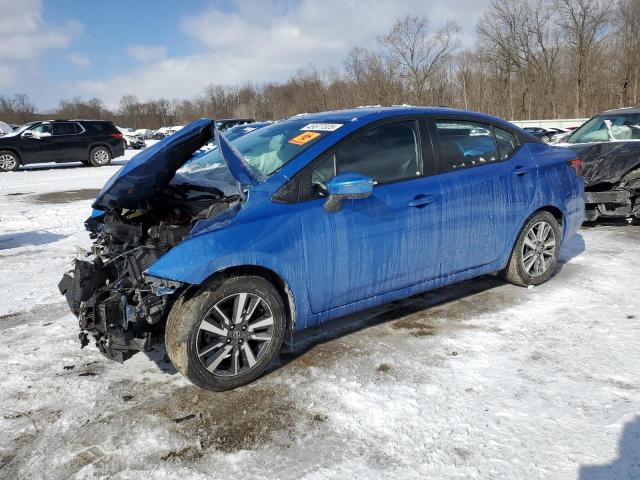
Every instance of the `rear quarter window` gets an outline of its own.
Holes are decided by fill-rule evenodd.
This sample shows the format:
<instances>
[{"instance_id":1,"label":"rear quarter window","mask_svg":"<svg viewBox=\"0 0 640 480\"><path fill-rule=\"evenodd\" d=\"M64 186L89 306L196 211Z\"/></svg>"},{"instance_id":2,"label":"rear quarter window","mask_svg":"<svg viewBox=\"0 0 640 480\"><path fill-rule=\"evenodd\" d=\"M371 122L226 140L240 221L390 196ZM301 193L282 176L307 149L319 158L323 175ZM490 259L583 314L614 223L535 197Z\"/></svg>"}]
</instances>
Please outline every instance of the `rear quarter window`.
<instances>
[{"instance_id":1,"label":"rear quarter window","mask_svg":"<svg viewBox=\"0 0 640 480\"><path fill-rule=\"evenodd\" d=\"M115 127L112 123L108 122L87 122L83 124L83 125L87 132L92 134L105 135L109 135L117 132Z\"/></svg>"}]
</instances>

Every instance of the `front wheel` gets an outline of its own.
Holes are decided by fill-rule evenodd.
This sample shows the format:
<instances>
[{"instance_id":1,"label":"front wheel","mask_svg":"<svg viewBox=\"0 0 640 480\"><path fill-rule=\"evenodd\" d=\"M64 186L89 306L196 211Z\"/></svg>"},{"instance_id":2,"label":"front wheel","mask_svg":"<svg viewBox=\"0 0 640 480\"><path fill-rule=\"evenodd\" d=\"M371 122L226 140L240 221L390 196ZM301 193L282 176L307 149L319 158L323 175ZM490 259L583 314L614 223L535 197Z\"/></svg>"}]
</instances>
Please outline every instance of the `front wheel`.
<instances>
[{"instance_id":1,"label":"front wheel","mask_svg":"<svg viewBox=\"0 0 640 480\"><path fill-rule=\"evenodd\" d=\"M168 318L165 333L165 342L168 355L176 369L201 388L216 391L224 391L244 385L258 378L277 356L283 341L286 323L285 308L281 297L273 285L263 278L254 276L239 276L228 278L184 301L180 300L173 306Z\"/></svg>"},{"instance_id":2,"label":"front wheel","mask_svg":"<svg viewBox=\"0 0 640 480\"><path fill-rule=\"evenodd\" d=\"M106 147L99 146L91 150L89 160L92 165L98 167L105 166L110 164L112 158L111 153Z\"/></svg>"},{"instance_id":3,"label":"front wheel","mask_svg":"<svg viewBox=\"0 0 640 480\"><path fill-rule=\"evenodd\" d=\"M538 285L548 280L556 271L559 257L561 237L560 225L554 216L546 211L540 211L533 215L524 226L518 238L506 268L501 275L511 283L521 286Z\"/></svg>"},{"instance_id":4,"label":"front wheel","mask_svg":"<svg viewBox=\"0 0 640 480\"><path fill-rule=\"evenodd\" d=\"M4 151L0 151L0 171L17 171L20 166L20 161L18 157L15 153L11 151L6 150Z\"/></svg>"}]
</instances>

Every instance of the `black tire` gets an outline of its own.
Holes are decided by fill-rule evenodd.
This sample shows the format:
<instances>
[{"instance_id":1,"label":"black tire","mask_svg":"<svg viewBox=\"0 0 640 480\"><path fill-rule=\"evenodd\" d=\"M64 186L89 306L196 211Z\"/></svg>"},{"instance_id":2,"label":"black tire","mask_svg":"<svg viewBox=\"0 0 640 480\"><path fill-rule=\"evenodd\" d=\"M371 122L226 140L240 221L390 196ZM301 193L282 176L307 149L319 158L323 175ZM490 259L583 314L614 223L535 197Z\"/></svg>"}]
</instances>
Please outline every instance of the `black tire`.
<instances>
[{"instance_id":1,"label":"black tire","mask_svg":"<svg viewBox=\"0 0 640 480\"><path fill-rule=\"evenodd\" d=\"M81 160L81 163L87 166L91 166L91 162L88 160Z\"/></svg>"},{"instance_id":2,"label":"black tire","mask_svg":"<svg viewBox=\"0 0 640 480\"><path fill-rule=\"evenodd\" d=\"M519 235L506 268L501 273L503 278L510 283L521 286L538 285L547 281L553 276L557 268L562 237L562 233L558 222L552 214L546 211L538 211L525 224ZM540 232L540 226L543 226L543 232L548 231L548 236L540 239L540 235L535 234ZM551 237L553 237L553 245L551 245ZM535 241L531 242L534 237Z\"/></svg>"},{"instance_id":3,"label":"black tire","mask_svg":"<svg viewBox=\"0 0 640 480\"><path fill-rule=\"evenodd\" d=\"M282 298L272 284L263 278L255 276L235 276L221 279L187 299L181 298L173 306L168 317L165 332L165 342L168 355L176 369L200 388L215 391L223 391L233 389L251 382L260 376L278 355L285 335L286 321L285 307ZM238 310L244 312L241 322L234 324L232 317L237 305L241 303L238 299L243 294L248 294L248 300L243 300L245 307ZM251 332L252 326L265 319L273 318L272 325L259 327L268 331L264 333ZM214 326L217 330L224 329L224 335L200 329L203 325ZM213 310L216 306L225 313L229 323L217 320L224 318ZM251 339L253 335L271 336L269 341ZM249 313L254 298L264 301ZM254 362L251 367L249 353L244 350L249 348ZM206 363L213 371L207 370ZM210 324L205 319L214 320ZM230 304L233 310L228 310ZM207 351L213 352L208 356Z\"/></svg>"},{"instance_id":4,"label":"black tire","mask_svg":"<svg viewBox=\"0 0 640 480\"><path fill-rule=\"evenodd\" d=\"M6 172L11 171L17 171L19 168L21 163L19 158L17 154L12 151L8 150L2 150L0 153L0 171Z\"/></svg>"},{"instance_id":5,"label":"black tire","mask_svg":"<svg viewBox=\"0 0 640 480\"><path fill-rule=\"evenodd\" d=\"M90 153L89 160L90 164L96 167L106 166L110 164L112 159L112 155L108 148L103 146L99 146L92 149Z\"/></svg>"}]
</instances>

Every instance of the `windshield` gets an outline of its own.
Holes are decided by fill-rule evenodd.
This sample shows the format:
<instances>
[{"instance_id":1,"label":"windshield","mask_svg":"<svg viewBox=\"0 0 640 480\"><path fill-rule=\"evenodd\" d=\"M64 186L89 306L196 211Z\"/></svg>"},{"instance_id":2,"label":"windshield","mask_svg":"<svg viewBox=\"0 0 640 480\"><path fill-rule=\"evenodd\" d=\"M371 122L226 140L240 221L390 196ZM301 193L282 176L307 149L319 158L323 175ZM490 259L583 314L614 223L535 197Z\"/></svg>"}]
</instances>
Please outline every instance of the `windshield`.
<instances>
[{"instance_id":1,"label":"windshield","mask_svg":"<svg viewBox=\"0 0 640 480\"><path fill-rule=\"evenodd\" d=\"M573 144L631 140L640 140L640 114L611 114L598 116L591 119L573 132L565 141Z\"/></svg>"},{"instance_id":2,"label":"windshield","mask_svg":"<svg viewBox=\"0 0 640 480\"><path fill-rule=\"evenodd\" d=\"M38 122L32 122L23 125L17 129L4 135L6 137L16 136L19 135L26 130Z\"/></svg>"},{"instance_id":3,"label":"windshield","mask_svg":"<svg viewBox=\"0 0 640 480\"><path fill-rule=\"evenodd\" d=\"M266 178L317 142L343 125L336 123L313 123L299 119L276 123L247 133L231 142L239 151L258 178ZM214 172L224 165L224 161L218 149L209 144L196 152L176 173L177 181L183 180L187 183L197 184L210 183L206 180Z\"/></svg>"}]
</instances>

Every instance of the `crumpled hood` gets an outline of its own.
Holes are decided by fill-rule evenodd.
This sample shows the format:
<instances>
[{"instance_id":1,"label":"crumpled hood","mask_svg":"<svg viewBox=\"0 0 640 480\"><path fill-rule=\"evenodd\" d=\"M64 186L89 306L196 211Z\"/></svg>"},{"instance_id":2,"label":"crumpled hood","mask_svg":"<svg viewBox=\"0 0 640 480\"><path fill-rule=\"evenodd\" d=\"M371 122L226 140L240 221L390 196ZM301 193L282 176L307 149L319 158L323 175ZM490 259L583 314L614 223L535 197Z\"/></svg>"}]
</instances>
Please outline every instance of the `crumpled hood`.
<instances>
[{"instance_id":1,"label":"crumpled hood","mask_svg":"<svg viewBox=\"0 0 640 480\"><path fill-rule=\"evenodd\" d=\"M97 196L92 207L103 210L111 208L124 208L135 209L143 207L158 192L167 187L178 169L184 165L192 156L194 152L210 142L215 137L225 162L235 179L244 185L255 185L258 180L237 150L221 135L217 134L214 119L200 119L189 124L179 131L137 154L122 167L104 186Z\"/></svg>"}]
</instances>

